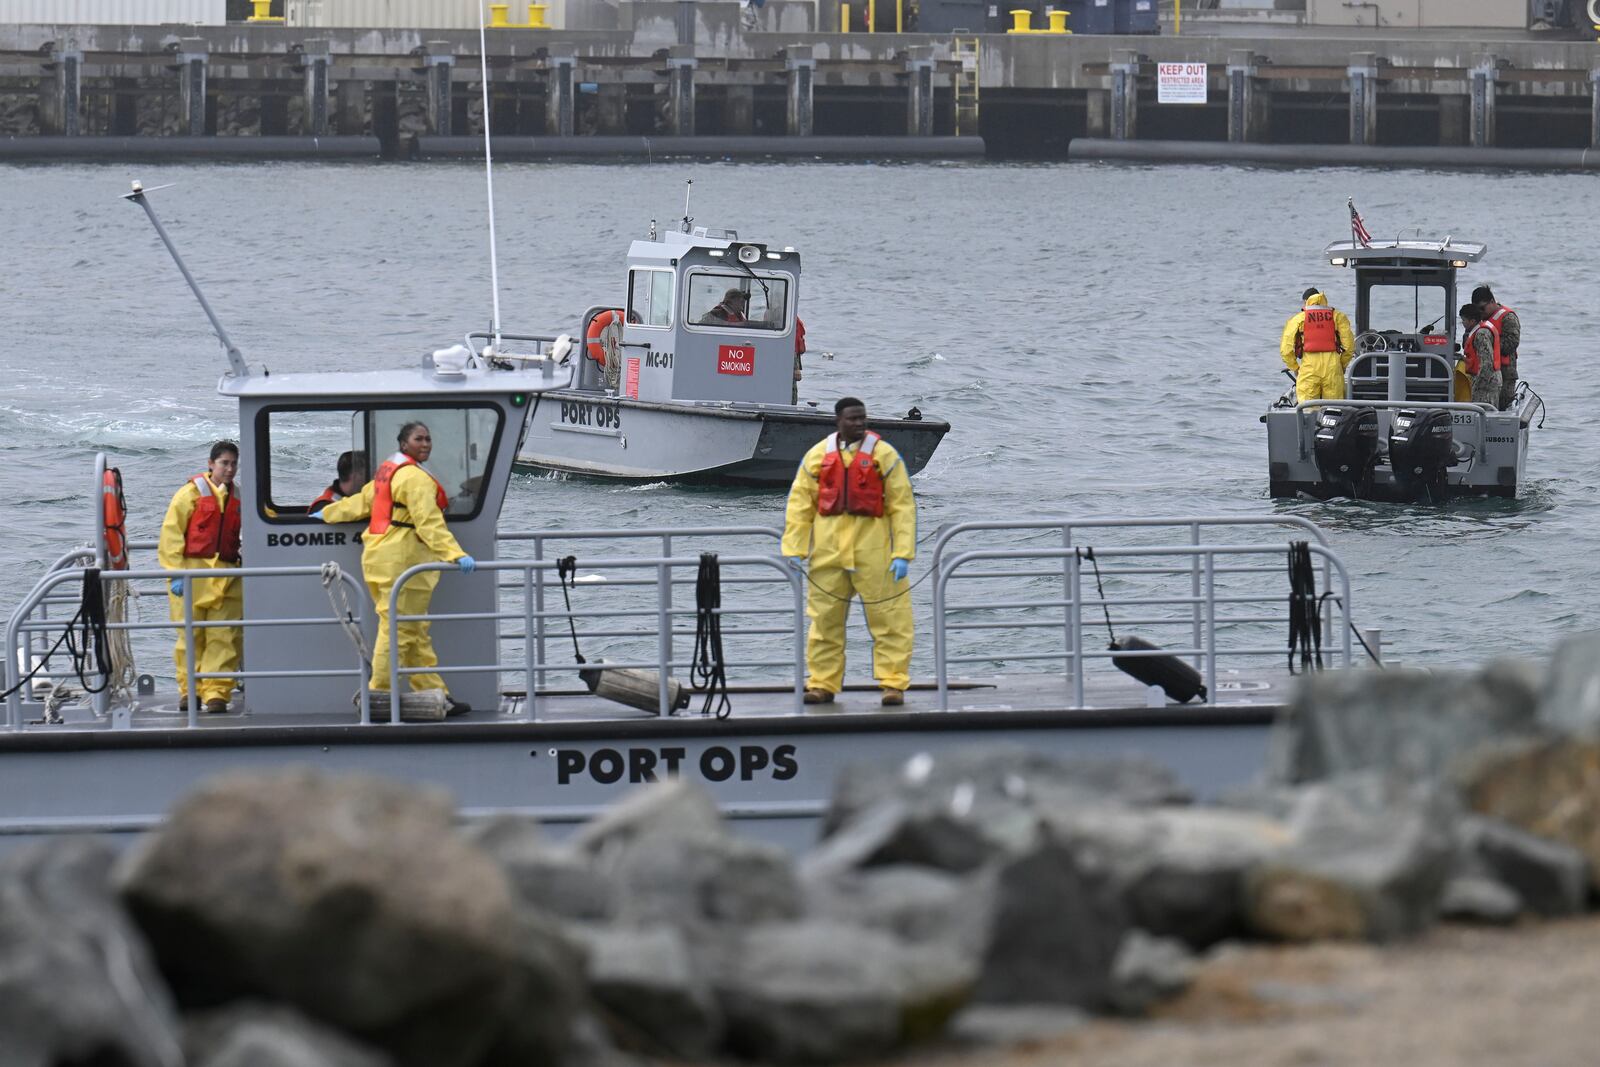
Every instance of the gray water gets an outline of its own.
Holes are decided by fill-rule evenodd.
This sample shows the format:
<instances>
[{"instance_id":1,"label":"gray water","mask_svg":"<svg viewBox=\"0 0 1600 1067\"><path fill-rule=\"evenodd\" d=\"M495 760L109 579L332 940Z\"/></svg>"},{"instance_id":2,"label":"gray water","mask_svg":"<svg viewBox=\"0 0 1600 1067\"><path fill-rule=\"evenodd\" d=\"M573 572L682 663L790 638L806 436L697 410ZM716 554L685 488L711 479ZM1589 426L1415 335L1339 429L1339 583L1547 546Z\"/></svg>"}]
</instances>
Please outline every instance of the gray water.
<instances>
[{"instance_id":1,"label":"gray water","mask_svg":"<svg viewBox=\"0 0 1600 1067\"><path fill-rule=\"evenodd\" d=\"M572 330L584 307L621 298L626 242L682 215L682 179L693 178L695 220L803 251L802 311L813 351L801 397L826 401L850 391L885 413L917 405L955 427L916 485L923 532L960 520L1034 514L1301 514L1325 526L1352 571L1358 621L1383 628L1401 657L1432 662L1547 647L1563 634L1597 625L1592 576L1596 554L1597 376L1576 373L1596 356L1588 332L1600 254L1586 235L1600 192L1593 176L1071 165L506 165L496 168L503 317L507 331ZM133 536L154 536L169 493L200 466L209 441L238 433L232 410L214 391L224 360L201 315L138 208L117 199L131 177L177 187L155 195L170 229L246 357L275 371L396 367L489 322L489 288L481 170L468 166L279 165L0 167L0 223L7 263L0 275L0 500L4 500L0 609L11 609L41 564L89 534L92 454L104 449L126 472ZM1422 508L1356 502L1274 502L1267 499L1263 409L1284 387L1276 344L1306 285L1324 285L1337 305L1352 303L1350 275L1319 260L1321 246L1348 234L1345 198L1353 194L1376 236L1414 232L1488 242L1490 256L1463 281L1489 281L1525 322L1521 372L1549 402L1549 423L1534 435L1523 499ZM780 524L782 493L626 486L525 476L514 485L506 522L519 526Z\"/></svg>"}]
</instances>

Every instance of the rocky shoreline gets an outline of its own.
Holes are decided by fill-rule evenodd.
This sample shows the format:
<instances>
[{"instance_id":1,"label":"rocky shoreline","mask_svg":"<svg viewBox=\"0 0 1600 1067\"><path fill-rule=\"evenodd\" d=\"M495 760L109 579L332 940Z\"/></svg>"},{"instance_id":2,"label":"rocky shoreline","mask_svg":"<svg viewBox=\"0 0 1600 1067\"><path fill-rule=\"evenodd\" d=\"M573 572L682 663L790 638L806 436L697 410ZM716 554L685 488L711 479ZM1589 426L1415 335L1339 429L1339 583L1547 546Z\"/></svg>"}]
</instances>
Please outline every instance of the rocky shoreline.
<instances>
[{"instance_id":1,"label":"rocky shoreline","mask_svg":"<svg viewBox=\"0 0 1600 1067\"><path fill-rule=\"evenodd\" d=\"M1504 659L1475 672L1335 672L1310 678L1278 726L1261 784L1200 807L1165 770L1139 759L1054 761L1021 750L989 749L852 770L840 779L821 841L802 857L734 834L706 795L678 780L645 787L566 841L555 842L530 819L504 817L460 827L449 797L394 784L294 769L222 776L183 799L162 828L121 854L94 839L65 839L16 851L0 863L0 1044L9 1067L115 1064L133 1067L609 1067L660 1062L838 1063L894 1059L961 1040L998 1046L1021 1039L1016 1027L982 1025L1016 1011L1048 1018L1141 1017L1180 997L1217 958L1254 951L1247 943L1394 943L1427 936L1441 920L1501 925L1584 915L1600 882L1600 636L1577 636L1544 664Z\"/></svg>"}]
</instances>

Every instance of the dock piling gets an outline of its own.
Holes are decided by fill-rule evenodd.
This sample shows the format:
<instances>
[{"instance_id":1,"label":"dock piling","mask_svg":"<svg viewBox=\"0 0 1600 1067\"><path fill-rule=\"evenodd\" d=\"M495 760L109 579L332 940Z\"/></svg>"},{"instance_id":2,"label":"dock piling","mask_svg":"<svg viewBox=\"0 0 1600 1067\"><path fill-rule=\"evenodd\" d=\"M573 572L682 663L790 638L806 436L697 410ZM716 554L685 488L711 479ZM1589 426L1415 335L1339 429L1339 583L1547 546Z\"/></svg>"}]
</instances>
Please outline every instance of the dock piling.
<instances>
[{"instance_id":1,"label":"dock piling","mask_svg":"<svg viewBox=\"0 0 1600 1067\"><path fill-rule=\"evenodd\" d=\"M929 46L918 46L907 49L906 67L908 75L908 112L907 133L911 136L929 137L933 132L933 48Z\"/></svg>"},{"instance_id":2,"label":"dock piling","mask_svg":"<svg viewBox=\"0 0 1600 1067\"><path fill-rule=\"evenodd\" d=\"M1496 85L1498 78L1498 61L1494 55L1485 54L1477 57L1470 71L1470 142L1473 147L1491 147L1495 141L1495 111Z\"/></svg>"},{"instance_id":3,"label":"dock piling","mask_svg":"<svg viewBox=\"0 0 1600 1067\"><path fill-rule=\"evenodd\" d=\"M54 50L50 64L55 77L43 79L40 84L40 121L44 132L68 136L78 136L81 131L81 85L82 53L71 45Z\"/></svg>"},{"instance_id":4,"label":"dock piling","mask_svg":"<svg viewBox=\"0 0 1600 1067\"><path fill-rule=\"evenodd\" d=\"M190 136L204 136L206 132L207 82L209 55L209 43L203 38L184 38L180 40L176 58L180 77L180 99L183 133Z\"/></svg>"},{"instance_id":5,"label":"dock piling","mask_svg":"<svg viewBox=\"0 0 1600 1067\"><path fill-rule=\"evenodd\" d=\"M816 62L810 46L791 46L786 50L785 64L787 83L787 133L791 136L810 136L813 132L813 87Z\"/></svg>"},{"instance_id":6,"label":"dock piling","mask_svg":"<svg viewBox=\"0 0 1600 1067\"><path fill-rule=\"evenodd\" d=\"M1226 71L1228 82L1228 138L1230 142L1253 143L1262 139L1261 102L1267 98L1258 93L1255 84L1257 74L1256 55L1250 50L1231 51Z\"/></svg>"},{"instance_id":7,"label":"dock piling","mask_svg":"<svg viewBox=\"0 0 1600 1067\"><path fill-rule=\"evenodd\" d=\"M575 88L575 55L569 51L565 53L550 53L548 60L548 76L546 128L550 135L568 137L575 135L575 111L576 107ZM625 97L623 107L625 112Z\"/></svg>"},{"instance_id":8,"label":"dock piling","mask_svg":"<svg viewBox=\"0 0 1600 1067\"><path fill-rule=\"evenodd\" d=\"M452 135L452 88L453 68L455 60L450 42L444 41L430 41L425 44L425 60L427 99L426 103L428 128L429 133L436 136L448 136Z\"/></svg>"},{"instance_id":9,"label":"dock piling","mask_svg":"<svg viewBox=\"0 0 1600 1067\"><path fill-rule=\"evenodd\" d=\"M1130 50L1113 50L1110 67L1111 85L1110 116L1110 137L1114 140L1133 140L1137 134L1138 75L1141 56Z\"/></svg>"},{"instance_id":10,"label":"dock piling","mask_svg":"<svg viewBox=\"0 0 1600 1067\"><path fill-rule=\"evenodd\" d=\"M670 75L669 86L669 106L671 133L677 136L693 136L695 132L695 84L694 77L697 63L692 44L680 44L671 47L668 59Z\"/></svg>"},{"instance_id":11,"label":"dock piling","mask_svg":"<svg viewBox=\"0 0 1600 1067\"><path fill-rule=\"evenodd\" d=\"M1374 52L1353 53L1347 72L1349 87L1349 142L1355 145L1373 145L1377 143L1377 133L1378 57Z\"/></svg>"},{"instance_id":12,"label":"dock piling","mask_svg":"<svg viewBox=\"0 0 1600 1067\"><path fill-rule=\"evenodd\" d=\"M1600 148L1600 66L1590 70L1589 78L1591 87L1591 147Z\"/></svg>"},{"instance_id":13,"label":"dock piling","mask_svg":"<svg viewBox=\"0 0 1600 1067\"><path fill-rule=\"evenodd\" d=\"M330 78L330 43L326 40L308 40L303 43L305 104L304 109L304 132L313 136L326 136L330 131Z\"/></svg>"}]
</instances>

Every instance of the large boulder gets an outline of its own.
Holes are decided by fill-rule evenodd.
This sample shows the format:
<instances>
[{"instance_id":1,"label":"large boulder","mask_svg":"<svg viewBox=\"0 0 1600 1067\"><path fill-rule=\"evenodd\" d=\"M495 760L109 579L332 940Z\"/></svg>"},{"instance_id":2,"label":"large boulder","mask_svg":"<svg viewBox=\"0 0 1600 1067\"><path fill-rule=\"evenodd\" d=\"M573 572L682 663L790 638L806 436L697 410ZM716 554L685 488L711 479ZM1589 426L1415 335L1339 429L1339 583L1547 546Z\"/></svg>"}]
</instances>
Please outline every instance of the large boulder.
<instances>
[{"instance_id":1,"label":"large boulder","mask_svg":"<svg viewBox=\"0 0 1600 1067\"><path fill-rule=\"evenodd\" d=\"M525 904L568 920L604 920L615 912L613 884L596 869L591 857L581 849L548 841L534 818L522 816L499 816L470 825L464 832L465 839L483 849L504 869L515 896Z\"/></svg>"},{"instance_id":2,"label":"large boulder","mask_svg":"<svg viewBox=\"0 0 1600 1067\"><path fill-rule=\"evenodd\" d=\"M1252 868L1244 878L1245 915L1254 933L1290 941L1337 939L1388 941L1420 933L1436 920L1442 891L1455 869L1455 809L1444 792L1428 783L1405 787L1373 774L1328 781L1305 789L1291 825L1295 841Z\"/></svg>"},{"instance_id":3,"label":"large boulder","mask_svg":"<svg viewBox=\"0 0 1600 1067\"><path fill-rule=\"evenodd\" d=\"M974 978L972 962L943 944L910 945L881 932L819 919L760 925L743 930L735 950L726 953L712 982L727 1025L728 1050L770 1064L834 1063L883 1056L910 1043L936 1035L968 1000Z\"/></svg>"},{"instance_id":4,"label":"large boulder","mask_svg":"<svg viewBox=\"0 0 1600 1067\"><path fill-rule=\"evenodd\" d=\"M893 799L923 811L947 811L960 818L990 810L998 813L1019 805L1044 811L1086 799L1134 805L1173 803L1189 800L1191 795L1167 767L1140 757L1061 758L1016 745L975 746L935 756L929 753L914 754L891 773L876 765L862 764L846 767L837 778L822 833L829 836L867 810ZM992 816L980 821L994 823L992 830L1004 840L1004 824ZM1027 833L1030 826L1024 821L1020 832Z\"/></svg>"},{"instance_id":5,"label":"large boulder","mask_svg":"<svg viewBox=\"0 0 1600 1067\"><path fill-rule=\"evenodd\" d=\"M1539 838L1569 846L1586 858L1591 888L1600 889L1600 740L1555 739L1491 744L1462 761L1455 778L1471 810L1519 828Z\"/></svg>"},{"instance_id":6,"label":"large boulder","mask_svg":"<svg viewBox=\"0 0 1600 1067\"><path fill-rule=\"evenodd\" d=\"M1083 807L1054 812L1047 818L1053 837L1072 848L1085 863L1108 873L1113 890L1126 907L1131 923L1155 936L1178 939L1199 949L1245 933L1242 886L1245 873L1291 843L1294 835L1286 822L1250 811L1191 807L1126 808L1122 807Z\"/></svg>"},{"instance_id":7,"label":"large boulder","mask_svg":"<svg viewBox=\"0 0 1600 1067\"><path fill-rule=\"evenodd\" d=\"M670 925L627 927L581 924L575 928L589 952L588 982L595 999L612 1021L613 1028L627 1045L641 1052L697 1060L710 1056L721 1042L722 1019L708 980L700 973L682 930Z\"/></svg>"},{"instance_id":8,"label":"large boulder","mask_svg":"<svg viewBox=\"0 0 1600 1067\"><path fill-rule=\"evenodd\" d=\"M1535 734L1539 729L1537 712L1541 680L1537 669L1523 660L1497 659L1481 671L1447 670L1428 672L1408 669L1333 671L1314 674L1303 679L1285 715L1274 725L1269 757L1269 770L1274 781L1290 784L1311 782L1355 772L1380 771L1408 779L1437 777L1447 772L1456 759L1486 741Z\"/></svg>"},{"instance_id":9,"label":"large boulder","mask_svg":"<svg viewBox=\"0 0 1600 1067\"><path fill-rule=\"evenodd\" d=\"M1588 860L1576 849L1560 842L1547 840L1494 819L1468 817L1461 820L1459 834L1461 845L1474 862L1501 884L1511 890L1528 910L1545 917L1560 917L1581 914L1586 908L1590 877Z\"/></svg>"},{"instance_id":10,"label":"large boulder","mask_svg":"<svg viewBox=\"0 0 1600 1067\"><path fill-rule=\"evenodd\" d=\"M912 943L947 941L974 958L981 958L987 949L992 903L986 892L992 882L980 875L960 876L925 867L906 865L872 867L807 881L807 914L883 931Z\"/></svg>"},{"instance_id":11,"label":"large boulder","mask_svg":"<svg viewBox=\"0 0 1600 1067\"><path fill-rule=\"evenodd\" d=\"M368 778L331 778L308 771L227 775L197 789L177 805L164 828L133 847L119 873L124 900L151 941L180 998L197 1006L251 993L285 1002L388 1050L401 1065L448 1067L475 1063L503 1026L507 1001L523 995L528 964L522 952L530 933L515 910L505 875L492 860L453 831L453 805L441 794ZM523 996L519 1013L547 1010ZM558 1014L545 1022L558 1030L564 1023ZM546 975L545 985L559 986L559 975Z\"/></svg>"},{"instance_id":12,"label":"large boulder","mask_svg":"<svg viewBox=\"0 0 1600 1067\"><path fill-rule=\"evenodd\" d=\"M1562 641L1553 652L1546 682L1540 695L1537 715L1541 723L1556 732L1583 739L1600 740L1600 631L1591 631L1574 635Z\"/></svg>"},{"instance_id":13,"label":"large boulder","mask_svg":"<svg viewBox=\"0 0 1600 1067\"><path fill-rule=\"evenodd\" d=\"M593 856L618 851L636 842L698 837L729 836L729 831L713 797L701 786L682 778L669 778L631 791L615 804L579 829L573 838L573 846Z\"/></svg>"},{"instance_id":14,"label":"large boulder","mask_svg":"<svg viewBox=\"0 0 1600 1067\"><path fill-rule=\"evenodd\" d=\"M721 834L635 840L599 858L597 868L610 883L616 900L616 919L627 924L667 922L690 926L706 923L747 923L797 918L803 910L802 893L791 855L779 846Z\"/></svg>"},{"instance_id":15,"label":"large boulder","mask_svg":"<svg viewBox=\"0 0 1600 1067\"><path fill-rule=\"evenodd\" d=\"M184 1047L189 1067L392 1067L393 1060L378 1051L359 1045L344 1035L310 1019L291 1008L256 1002L237 1002L222 1009L201 1013L185 1020Z\"/></svg>"},{"instance_id":16,"label":"large boulder","mask_svg":"<svg viewBox=\"0 0 1600 1067\"><path fill-rule=\"evenodd\" d=\"M1129 931L1115 959L1112 975L1111 1003L1116 1010L1127 1015L1142 1016L1159 1004L1185 992L1193 982L1199 968L1198 961L1185 945L1175 940L1154 937L1136 928Z\"/></svg>"},{"instance_id":17,"label":"large boulder","mask_svg":"<svg viewBox=\"0 0 1600 1067\"><path fill-rule=\"evenodd\" d=\"M26 847L0 861L0 1058L7 1067L56 1067L68 1064L115 1064L121 1067L184 1067L177 1015L143 937L123 913L111 888L109 876L115 854L107 844L91 839L71 839Z\"/></svg>"},{"instance_id":18,"label":"large boulder","mask_svg":"<svg viewBox=\"0 0 1600 1067\"><path fill-rule=\"evenodd\" d=\"M989 1003L1054 1003L1101 1010L1109 1004L1112 966L1128 925L1126 914L1104 872L1086 868L1070 847L1048 841L1027 852L1003 857L986 866L979 882L982 895L989 898L986 946L975 999Z\"/></svg>"}]
</instances>

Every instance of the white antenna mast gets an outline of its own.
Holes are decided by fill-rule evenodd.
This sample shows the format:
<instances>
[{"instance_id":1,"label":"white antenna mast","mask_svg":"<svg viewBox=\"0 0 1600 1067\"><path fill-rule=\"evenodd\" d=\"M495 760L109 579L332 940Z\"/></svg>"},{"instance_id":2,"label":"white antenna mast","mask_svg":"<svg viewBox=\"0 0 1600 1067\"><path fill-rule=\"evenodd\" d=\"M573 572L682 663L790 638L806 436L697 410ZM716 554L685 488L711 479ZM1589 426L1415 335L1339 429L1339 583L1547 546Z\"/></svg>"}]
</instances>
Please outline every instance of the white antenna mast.
<instances>
[{"instance_id":1,"label":"white antenna mast","mask_svg":"<svg viewBox=\"0 0 1600 1067\"><path fill-rule=\"evenodd\" d=\"M480 41L481 83L483 103L483 124L485 148L492 300L492 320L493 346L497 354L501 347L501 319L500 315L495 218L495 205L492 166L490 99L486 39L486 19L484 15L483 0L480 0Z\"/></svg>"},{"instance_id":2,"label":"white antenna mast","mask_svg":"<svg viewBox=\"0 0 1600 1067\"><path fill-rule=\"evenodd\" d=\"M693 180L685 180L685 205L682 229L685 234L691 232L691 227L693 219L690 213L690 198L692 190Z\"/></svg>"}]
</instances>

